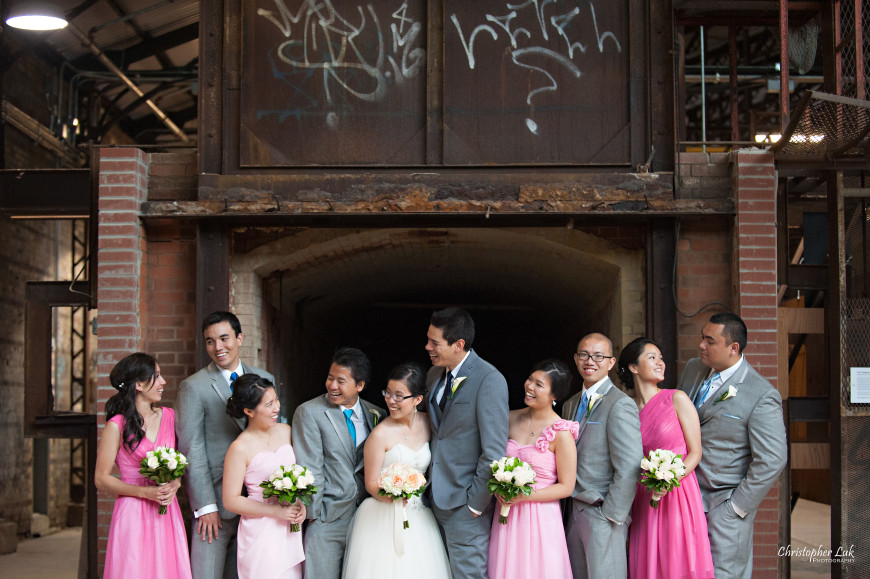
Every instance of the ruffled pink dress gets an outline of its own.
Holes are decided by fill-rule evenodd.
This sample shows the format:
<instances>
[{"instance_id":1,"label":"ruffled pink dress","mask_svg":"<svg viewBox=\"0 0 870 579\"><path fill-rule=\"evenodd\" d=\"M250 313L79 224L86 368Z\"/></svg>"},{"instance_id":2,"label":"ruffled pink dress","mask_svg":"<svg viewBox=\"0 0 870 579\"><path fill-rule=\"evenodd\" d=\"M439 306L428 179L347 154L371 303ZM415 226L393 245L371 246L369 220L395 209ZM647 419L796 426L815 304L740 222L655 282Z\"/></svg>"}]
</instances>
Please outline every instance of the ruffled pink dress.
<instances>
[{"instance_id":1,"label":"ruffled pink dress","mask_svg":"<svg viewBox=\"0 0 870 579\"><path fill-rule=\"evenodd\" d=\"M238 575L240 579L301 579L303 558L302 532L290 532L289 523L270 517L251 517L241 516L239 524L237 538ZM278 466L288 466L296 462L295 454L290 444L282 445L277 451L264 451L257 454L252 458L246 469L244 481L248 494L248 498L256 501L277 504L277 497L263 498L260 483L268 479Z\"/></svg>"},{"instance_id":2,"label":"ruffled pink dress","mask_svg":"<svg viewBox=\"0 0 870 579\"><path fill-rule=\"evenodd\" d=\"M118 496L115 501L108 539L103 578L108 579L120 578L127 579L141 578L184 579L192 577L185 528L177 499L167 506L167 515L158 515L159 503L130 496ZM154 486L154 482L139 474L140 464L146 453L158 446L176 447L174 410L164 407L155 443L144 437L132 453L122 444L116 456L116 462L123 482L138 486ZM121 415L115 415L109 420L116 424L123 434L125 420Z\"/></svg>"},{"instance_id":3,"label":"ruffled pink dress","mask_svg":"<svg viewBox=\"0 0 870 579\"><path fill-rule=\"evenodd\" d=\"M523 501L511 507L506 525L498 523L498 515L494 516L488 556L488 576L492 579L542 577L549 579L571 579L572 575L559 500L545 502ZM580 425L576 422L559 419L553 425L546 427L534 445L519 446L513 439L508 439L506 455L522 459L536 471L535 489L550 487L557 482L556 455L547 447L555 439L557 431L569 431L576 441Z\"/></svg>"},{"instance_id":4,"label":"ruffled pink dress","mask_svg":"<svg viewBox=\"0 0 870 579\"><path fill-rule=\"evenodd\" d=\"M629 548L629 574L630 578L714 578L714 572L706 520L698 484L694 471L681 481L680 486L670 491L661 499L659 508L650 507L651 492L645 486L638 484L637 493L632 507ZM645 457L651 450L666 449L686 457L687 447L682 428L673 405L674 389L664 389L654 396L640 412L641 432Z\"/></svg>"}]
</instances>

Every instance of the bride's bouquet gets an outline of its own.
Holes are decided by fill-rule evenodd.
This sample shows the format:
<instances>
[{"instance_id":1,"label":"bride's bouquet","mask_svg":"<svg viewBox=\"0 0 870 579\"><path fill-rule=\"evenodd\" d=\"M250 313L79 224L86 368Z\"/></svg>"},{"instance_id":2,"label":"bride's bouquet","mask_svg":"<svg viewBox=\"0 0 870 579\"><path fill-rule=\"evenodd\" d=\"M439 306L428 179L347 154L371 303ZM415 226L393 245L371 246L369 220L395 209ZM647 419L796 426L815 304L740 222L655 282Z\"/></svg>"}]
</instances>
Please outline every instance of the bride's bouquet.
<instances>
[{"instance_id":1,"label":"bride's bouquet","mask_svg":"<svg viewBox=\"0 0 870 579\"><path fill-rule=\"evenodd\" d=\"M409 499L415 496L421 496L426 489L426 480L423 473L409 465L401 463L394 463L383 468L378 479L379 495L389 496L394 499ZM408 530L409 524L405 508L403 503L403 528Z\"/></svg>"},{"instance_id":2,"label":"bride's bouquet","mask_svg":"<svg viewBox=\"0 0 870 579\"><path fill-rule=\"evenodd\" d=\"M641 459L641 466L642 470L640 484L648 487L650 491L667 492L676 487L680 486L679 480L686 475L686 469L681 456L669 450L664 449L650 450L649 456ZM653 497L649 504L654 508L659 508L661 497L657 498Z\"/></svg>"},{"instance_id":3,"label":"bride's bouquet","mask_svg":"<svg viewBox=\"0 0 870 579\"><path fill-rule=\"evenodd\" d=\"M160 485L164 485L182 476L189 462L184 455L171 447L161 446L147 452L141 462L139 472L145 477ZM167 515L167 505L160 505L158 511L159 515Z\"/></svg>"},{"instance_id":4,"label":"bride's bouquet","mask_svg":"<svg viewBox=\"0 0 870 579\"><path fill-rule=\"evenodd\" d=\"M504 457L491 463L492 478L487 481L488 488L491 493L500 495L507 500L513 499L521 493L527 496L532 492L536 477L534 469L528 464L518 458L512 457ZM499 523L506 524L510 506L502 505L499 516Z\"/></svg>"},{"instance_id":5,"label":"bride's bouquet","mask_svg":"<svg viewBox=\"0 0 870 579\"><path fill-rule=\"evenodd\" d=\"M274 496L278 498L279 502L291 505L298 500L308 507L311 503L311 497L318 492L318 488L314 485L315 481L314 477L306 467L296 464L292 464L286 467L282 465L277 468L268 479L260 483L260 487L264 489L262 494L265 499ZM290 523L290 532L300 532L300 527L299 523Z\"/></svg>"}]
</instances>

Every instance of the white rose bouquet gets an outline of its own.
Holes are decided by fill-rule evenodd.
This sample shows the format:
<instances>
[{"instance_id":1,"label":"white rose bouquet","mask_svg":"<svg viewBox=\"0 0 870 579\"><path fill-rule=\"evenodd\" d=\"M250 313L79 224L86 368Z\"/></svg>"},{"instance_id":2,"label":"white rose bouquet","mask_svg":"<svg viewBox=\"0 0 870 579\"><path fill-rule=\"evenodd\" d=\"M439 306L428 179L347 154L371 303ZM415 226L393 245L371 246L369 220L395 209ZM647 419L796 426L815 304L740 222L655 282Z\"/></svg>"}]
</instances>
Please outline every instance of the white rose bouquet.
<instances>
[{"instance_id":1,"label":"white rose bouquet","mask_svg":"<svg viewBox=\"0 0 870 579\"><path fill-rule=\"evenodd\" d=\"M389 496L395 499L409 499L415 496L421 496L426 488L426 478L421 472L407 464L399 463L394 463L383 468L378 479L379 495ZM408 530L409 524L405 508L403 503L403 528Z\"/></svg>"},{"instance_id":2,"label":"white rose bouquet","mask_svg":"<svg viewBox=\"0 0 870 579\"><path fill-rule=\"evenodd\" d=\"M491 463L492 478L487 481L487 487L491 493L500 495L510 501L521 493L527 496L531 493L537 475L531 466L518 458L512 457L503 457ZM499 519L499 524L507 524L510 505L503 505L500 510Z\"/></svg>"},{"instance_id":3,"label":"white rose bouquet","mask_svg":"<svg viewBox=\"0 0 870 579\"><path fill-rule=\"evenodd\" d=\"M686 475L686 469L681 456L669 450L659 449L650 451L649 456L642 459L641 464L642 473L640 483L653 491L665 493L676 487L680 486L679 480ZM661 497L657 498L653 497L649 504L654 508L658 508Z\"/></svg>"},{"instance_id":4,"label":"white rose bouquet","mask_svg":"<svg viewBox=\"0 0 870 579\"><path fill-rule=\"evenodd\" d=\"M170 447L161 446L147 452L140 464L140 474L161 486L183 476L188 463L187 458L181 453ZM167 515L167 505L160 505L158 511L159 515Z\"/></svg>"},{"instance_id":5,"label":"white rose bouquet","mask_svg":"<svg viewBox=\"0 0 870 579\"><path fill-rule=\"evenodd\" d=\"M318 488L314 485L315 481L314 477L306 467L296 464L292 464L288 466L279 466L266 481L261 482L259 486L263 489L263 497L268 498L274 496L278 498L279 502L291 505L298 500L308 507L311 503L311 496L318 492ZM299 532L301 526L297 523L290 523L290 532Z\"/></svg>"}]
</instances>

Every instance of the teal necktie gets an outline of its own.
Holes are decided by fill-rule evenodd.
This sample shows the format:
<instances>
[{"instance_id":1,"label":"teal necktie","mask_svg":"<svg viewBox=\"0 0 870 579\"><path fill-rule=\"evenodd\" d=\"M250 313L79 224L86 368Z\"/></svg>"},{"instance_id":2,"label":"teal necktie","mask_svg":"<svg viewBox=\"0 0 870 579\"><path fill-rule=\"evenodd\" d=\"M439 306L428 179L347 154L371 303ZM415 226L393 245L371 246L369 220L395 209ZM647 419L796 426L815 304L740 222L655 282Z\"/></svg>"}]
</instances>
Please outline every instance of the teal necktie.
<instances>
[{"instance_id":1,"label":"teal necktie","mask_svg":"<svg viewBox=\"0 0 870 579\"><path fill-rule=\"evenodd\" d=\"M230 376L230 388L231 392L233 392L234 382L238 379L238 375L236 372L232 372Z\"/></svg>"},{"instance_id":2,"label":"teal necktie","mask_svg":"<svg viewBox=\"0 0 870 579\"><path fill-rule=\"evenodd\" d=\"M357 444L356 428L351 418L353 413L353 409L347 409L342 411L345 417L348 430L355 448Z\"/></svg>"},{"instance_id":3,"label":"teal necktie","mask_svg":"<svg viewBox=\"0 0 870 579\"><path fill-rule=\"evenodd\" d=\"M575 421L580 422L584 418L588 408L588 398L587 393L589 392L584 392L582 396L581 404L575 416Z\"/></svg>"}]
</instances>

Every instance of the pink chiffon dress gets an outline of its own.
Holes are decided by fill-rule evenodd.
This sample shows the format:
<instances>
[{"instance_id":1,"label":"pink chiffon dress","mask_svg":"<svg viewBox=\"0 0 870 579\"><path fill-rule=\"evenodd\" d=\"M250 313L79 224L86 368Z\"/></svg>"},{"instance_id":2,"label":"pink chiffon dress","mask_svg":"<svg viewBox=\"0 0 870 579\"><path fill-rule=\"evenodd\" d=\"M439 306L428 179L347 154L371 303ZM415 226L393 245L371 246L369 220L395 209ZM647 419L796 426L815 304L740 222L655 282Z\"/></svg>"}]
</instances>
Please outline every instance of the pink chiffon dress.
<instances>
[{"instance_id":1,"label":"pink chiffon dress","mask_svg":"<svg viewBox=\"0 0 870 579\"><path fill-rule=\"evenodd\" d=\"M659 509L650 506L651 492L644 486L639 484L631 512L629 551L629 574L630 578L714 578L714 572L706 520L696 475L692 472L680 482L680 486L670 491L661 499ZM687 447L682 428L673 405L673 398L676 390L664 389L654 396L640 412L640 418L644 455L648 457L650 450L665 449L686 456Z\"/></svg>"},{"instance_id":2,"label":"pink chiffon dress","mask_svg":"<svg viewBox=\"0 0 870 579\"><path fill-rule=\"evenodd\" d=\"M490 541L488 563L488 576L492 579L543 577L548 579L571 578L572 574L559 500L544 502L526 500L511 507L507 524L500 524L498 515L494 516ZM506 455L522 459L536 471L535 489L550 487L557 482L556 456L549 448L549 444L555 439L557 431L569 431L576 441L580 427L577 422L559 419L553 425L546 427L534 445L519 446L513 439L508 439Z\"/></svg>"},{"instance_id":3,"label":"pink chiffon dress","mask_svg":"<svg viewBox=\"0 0 870 579\"><path fill-rule=\"evenodd\" d=\"M108 539L103 578L108 579L121 578L128 579L141 578L184 579L192 577L185 528L177 499L167 506L167 515L158 514L159 504L153 501L130 496L118 496L115 501ZM146 453L158 446L176 447L174 410L163 407L161 420L156 439L153 443L145 436L132 453L122 444L115 459L123 482L138 486L154 486L154 482L139 473L140 464ZM116 424L123 434L125 420L121 415L115 415L109 420Z\"/></svg>"},{"instance_id":4,"label":"pink chiffon dress","mask_svg":"<svg viewBox=\"0 0 870 579\"><path fill-rule=\"evenodd\" d=\"M303 558L302 532L290 532L290 523L270 517L251 517L241 516L239 524L237 538L238 575L240 579L301 579ZM260 483L268 479L278 466L289 466L296 462L295 454L290 444L285 444L275 451L264 451L257 454L252 458L245 471L244 482L250 499L261 502L278 504L277 497L263 498Z\"/></svg>"}]
</instances>

